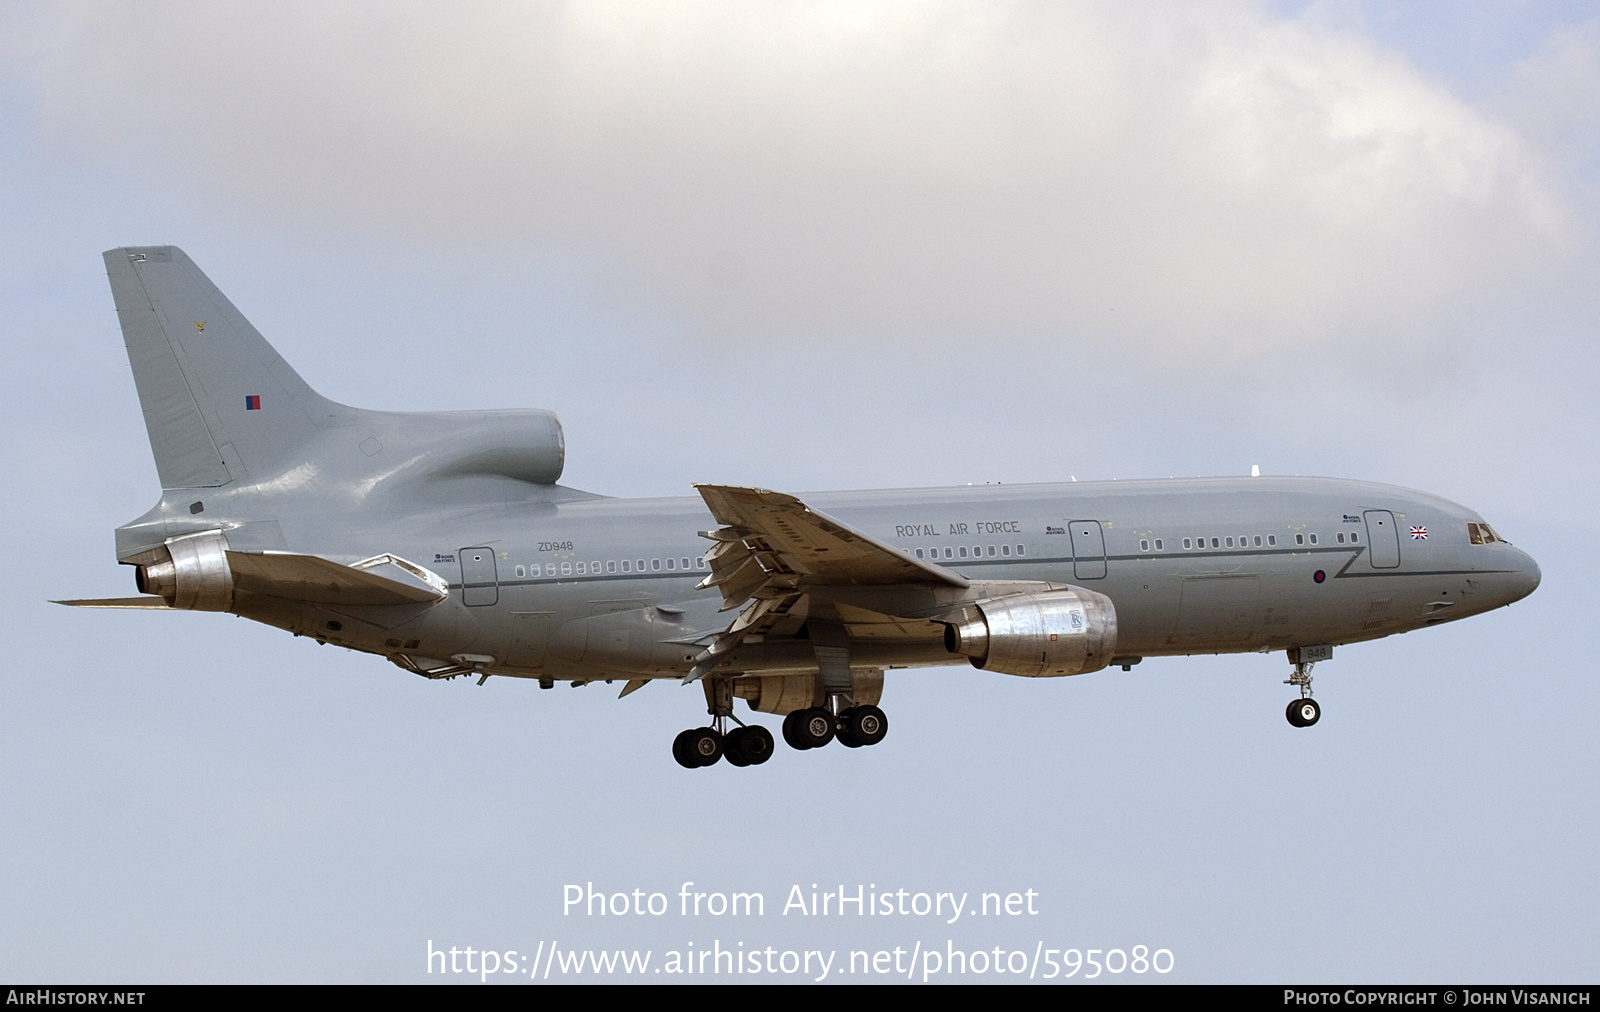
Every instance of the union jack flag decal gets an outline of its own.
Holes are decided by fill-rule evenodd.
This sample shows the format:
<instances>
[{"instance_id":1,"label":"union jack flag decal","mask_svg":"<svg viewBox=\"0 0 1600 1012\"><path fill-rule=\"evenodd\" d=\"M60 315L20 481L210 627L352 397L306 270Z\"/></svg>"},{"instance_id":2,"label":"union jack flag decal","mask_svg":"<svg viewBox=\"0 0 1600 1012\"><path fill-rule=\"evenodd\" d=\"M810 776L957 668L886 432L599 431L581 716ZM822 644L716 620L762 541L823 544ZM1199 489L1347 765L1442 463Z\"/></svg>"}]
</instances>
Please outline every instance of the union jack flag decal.
<instances>
[{"instance_id":1,"label":"union jack flag decal","mask_svg":"<svg viewBox=\"0 0 1600 1012\"><path fill-rule=\"evenodd\" d=\"M1410 528L1411 536L1414 540L1425 540L1428 536L1427 528L1423 526L1414 526Z\"/></svg>"}]
</instances>

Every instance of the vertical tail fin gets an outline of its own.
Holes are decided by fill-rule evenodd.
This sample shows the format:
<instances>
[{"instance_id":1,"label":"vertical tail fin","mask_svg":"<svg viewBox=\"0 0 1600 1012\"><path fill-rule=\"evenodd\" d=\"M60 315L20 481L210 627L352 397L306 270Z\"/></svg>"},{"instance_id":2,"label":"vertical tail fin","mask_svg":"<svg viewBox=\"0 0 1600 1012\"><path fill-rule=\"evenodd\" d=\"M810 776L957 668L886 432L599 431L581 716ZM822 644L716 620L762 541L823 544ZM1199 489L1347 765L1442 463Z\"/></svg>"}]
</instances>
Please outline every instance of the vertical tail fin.
<instances>
[{"instance_id":1,"label":"vertical tail fin","mask_svg":"<svg viewBox=\"0 0 1600 1012\"><path fill-rule=\"evenodd\" d=\"M170 246L117 248L103 254L159 477L163 488L217 487L246 478L252 471L266 475L281 470L325 425L337 423L347 410L315 393L181 250Z\"/></svg>"}]
</instances>

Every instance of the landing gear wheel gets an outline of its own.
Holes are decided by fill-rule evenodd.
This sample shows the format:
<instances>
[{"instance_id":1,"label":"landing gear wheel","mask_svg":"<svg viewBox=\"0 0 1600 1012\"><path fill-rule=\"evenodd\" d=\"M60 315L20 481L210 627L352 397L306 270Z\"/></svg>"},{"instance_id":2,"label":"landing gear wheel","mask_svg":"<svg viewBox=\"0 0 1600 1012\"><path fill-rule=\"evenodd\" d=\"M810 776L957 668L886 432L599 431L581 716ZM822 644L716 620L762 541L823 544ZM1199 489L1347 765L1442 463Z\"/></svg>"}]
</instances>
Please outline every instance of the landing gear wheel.
<instances>
[{"instance_id":1,"label":"landing gear wheel","mask_svg":"<svg viewBox=\"0 0 1600 1012\"><path fill-rule=\"evenodd\" d=\"M862 705L847 710L840 715L840 740L846 744L855 747L871 746L878 743L885 737L888 727L886 715L878 707L871 705Z\"/></svg>"},{"instance_id":2,"label":"landing gear wheel","mask_svg":"<svg viewBox=\"0 0 1600 1012\"><path fill-rule=\"evenodd\" d=\"M850 748L861 748L865 743L859 740L853 729L851 718L855 711L853 707L842 711L838 715L837 721L836 740L841 744Z\"/></svg>"},{"instance_id":3,"label":"landing gear wheel","mask_svg":"<svg viewBox=\"0 0 1600 1012\"><path fill-rule=\"evenodd\" d=\"M685 750L696 766L712 766L722 758L724 750L724 737L711 727L702 727L686 732L687 737Z\"/></svg>"},{"instance_id":4,"label":"landing gear wheel","mask_svg":"<svg viewBox=\"0 0 1600 1012\"><path fill-rule=\"evenodd\" d=\"M1316 724L1320 718L1320 705L1313 699L1308 697L1291 701L1286 710L1286 716L1289 723L1296 727L1307 727Z\"/></svg>"},{"instance_id":5,"label":"landing gear wheel","mask_svg":"<svg viewBox=\"0 0 1600 1012\"><path fill-rule=\"evenodd\" d=\"M727 762L736 767L744 767L751 764L751 760L745 755L744 742L749 729L745 727L736 727L723 737L723 756Z\"/></svg>"},{"instance_id":6,"label":"landing gear wheel","mask_svg":"<svg viewBox=\"0 0 1600 1012\"><path fill-rule=\"evenodd\" d=\"M701 764L690 754L690 739L695 733L694 729L682 731L674 740L672 746L672 753L674 758L680 765L690 769L697 768Z\"/></svg>"},{"instance_id":7,"label":"landing gear wheel","mask_svg":"<svg viewBox=\"0 0 1600 1012\"><path fill-rule=\"evenodd\" d=\"M736 765L759 765L770 759L775 749L775 743L770 731L759 725L749 725L735 730L725 737L725 758Z\"/></svg>"},{"instance_id":8,"label":"landing gear wheel","mask_svg":"<svg viewBox=\"0 0 1600 1012\"><path fill-rule=\"evenodd\" d=\"M781 733L786 743L792 748L798 750L803 750L809 747L801 738L799 734L799 725L807 711L801 710L796 710L787 715L783 721Z\"/></svg>"},{"instance_id":9,"label":"landing gear wheel","mask_svg":"<svg viewBox=\"0 0 1600 1012\"><path fill-rule=\"evenodd\" d=\"M815 707L791 715L790 719L794 721L792 735L789 739L790 743L800 748L818 748L826 745L835 737L836 719L830 711L823 707Z\"/></svg>"}]
</instances>

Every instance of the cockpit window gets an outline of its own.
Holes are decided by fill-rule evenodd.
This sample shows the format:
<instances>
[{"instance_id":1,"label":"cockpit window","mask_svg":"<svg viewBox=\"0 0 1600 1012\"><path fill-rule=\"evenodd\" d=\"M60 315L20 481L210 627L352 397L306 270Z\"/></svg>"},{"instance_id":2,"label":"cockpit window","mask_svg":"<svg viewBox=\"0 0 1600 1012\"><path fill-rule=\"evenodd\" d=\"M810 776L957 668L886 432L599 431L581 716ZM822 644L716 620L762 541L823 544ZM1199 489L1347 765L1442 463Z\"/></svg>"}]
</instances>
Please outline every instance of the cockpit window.
<instances>
[{"instance_id":1,"label":"cockpit window","mask_svg":"<svg viewBox=\"0 0 1600 1012\"><path fill-rule=\"evenodd\" d=\"M1469 540L1471 544L1508 543L1493 530L1488 523L1474 522L1468 522L1468 528Z\"/></svg>"}]
</instances>

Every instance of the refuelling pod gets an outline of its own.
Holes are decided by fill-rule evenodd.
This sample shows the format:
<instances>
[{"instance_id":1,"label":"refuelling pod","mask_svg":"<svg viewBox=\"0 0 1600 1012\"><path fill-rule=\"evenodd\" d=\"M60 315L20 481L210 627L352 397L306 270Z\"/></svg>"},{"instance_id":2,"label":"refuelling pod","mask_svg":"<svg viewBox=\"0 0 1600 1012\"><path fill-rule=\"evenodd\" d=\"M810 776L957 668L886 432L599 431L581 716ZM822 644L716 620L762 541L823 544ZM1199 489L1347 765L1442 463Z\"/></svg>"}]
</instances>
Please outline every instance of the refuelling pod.
<instances>
[{"instance_id":1,"label":"refuelling pod","mask_svg":"<svg viewBox=\"0 0 1600 1012\"><path fill-rule=\"evenodd\" d=\"M171 608L212 611L227 611L232 607L234 592L233 572L227 557L228 543L220 531L210 531L168 539L162 546L145 553L149 560L142 559L136 570L136 584L142 593L160 595Z\"/></svg>"},{"instance_id":2,"label":"refuelling pod","mask_svg":"<svg viewBox=\"0 0 1600 1012\"><path fill-rule=\"evenodd\" d=\"M1031 677L1051 677L1084 673L1105 668L1116 650L1117 623L1113 602L1103 594L1080 588L1010 596L981 601L964 609L959 619L946 623L945 646L949 652L967 657L978 669Z\"/></svg>"}]
</instances>

